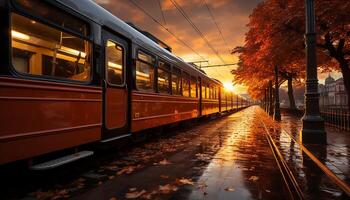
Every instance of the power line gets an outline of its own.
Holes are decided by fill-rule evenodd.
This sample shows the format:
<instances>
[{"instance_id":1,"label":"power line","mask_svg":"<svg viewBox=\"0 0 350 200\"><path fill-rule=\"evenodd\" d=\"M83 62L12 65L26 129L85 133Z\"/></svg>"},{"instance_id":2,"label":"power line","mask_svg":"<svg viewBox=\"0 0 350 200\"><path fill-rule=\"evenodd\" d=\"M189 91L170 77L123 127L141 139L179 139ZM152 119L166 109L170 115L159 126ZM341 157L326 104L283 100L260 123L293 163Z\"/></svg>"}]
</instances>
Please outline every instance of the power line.
<instances>
[{"instance_id":1,"label":"power line","mask_svg":"<svg viewBox=\"0 0 350 200\"><path fill-rule=\"evenodd\" d=\"M220 35L225 44L229 51L230 51L230 49L227 42L224 37L220 28L218 25L214 15L213 14L211 10L206 1L207 0L203 0L203 2L207 9L213 21L216 26L216 28L217 28Z\"/></svg>"},{"instance_id":2,"label":"power line","mask_svg":"<svg viewBox=\"0 0 350 200\"><path fill-rule=\"evenodd\" d=\"M225 61L223 59L210 43L204 35L199 29L193 22L182 8L175 0L170 0L172 3L180 13L193 28L207 44L210 49L214 52L223 63L225 63Z\"/></svg>"},{"instance_id":3,"label":"power line","mask_svg":"<svg viewBox=\"0 0 350 200\"><path fill-rule=\"evenodd\" d=\"M197 55L202 59L204 60L206 59L202 56L190 46L184 41L177 36L166 27L162 24L156 19L145 10L132 0L129 1L146 15L149 17L156 23L164 29L175 38L185 46L195 53Z\"/></svg>"},{"instance_id":4,"label":"power line","mask_svg":"<svg viewBox=\"0 0 350 200\"><path fill-rule=\"evenodd\" d=\"M211 65L201 66L201 68L204 68L217 67L230 66L234 66L238 64L239 63L228 63L230 64L216 65Z\"/></svg>"},{"instance_id":5,"label":"power line","mask_svg":"<svg viewBox=\"0 0 350 200\"><path fill-rule=\"evenodd\" d=\"M156 0L158 1L158 3L161 13L164 25L166 26L167 25L166 22L164 13L161 5L160 0Z\"/></svg>"}]
</instances>

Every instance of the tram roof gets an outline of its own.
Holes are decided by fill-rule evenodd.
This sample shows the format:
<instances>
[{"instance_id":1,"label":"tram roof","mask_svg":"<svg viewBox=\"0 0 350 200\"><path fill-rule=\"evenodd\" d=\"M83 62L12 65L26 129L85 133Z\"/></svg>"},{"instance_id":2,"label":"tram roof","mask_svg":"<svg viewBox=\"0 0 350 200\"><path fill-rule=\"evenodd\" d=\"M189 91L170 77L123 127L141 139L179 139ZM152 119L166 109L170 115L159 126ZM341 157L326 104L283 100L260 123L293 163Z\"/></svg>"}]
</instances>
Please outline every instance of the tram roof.
<instances>
[{"instance_id":1,"label":"tram roof","mask_svg":"<svg viewBox=\"0 0 350 200\"><path fill-rule=\"evenodd\" d=\"M181 68L186 71L188 71L192 74L197 73L196 75L201 75L201 77L205 77L210 79L218 84L222 85L217 81L209 77L205 74L199 70L189 64L185 62L180 58L163 48L153 41L129 25L100 6L94 2L90 0L78 0L80 1L72 0L56 0L66 6L74 10L83 15L96 23L109 28L119 33L128 38L133 42L145 48L150 51L155 53L175 65Z\"/></svg>"}]
</instances>

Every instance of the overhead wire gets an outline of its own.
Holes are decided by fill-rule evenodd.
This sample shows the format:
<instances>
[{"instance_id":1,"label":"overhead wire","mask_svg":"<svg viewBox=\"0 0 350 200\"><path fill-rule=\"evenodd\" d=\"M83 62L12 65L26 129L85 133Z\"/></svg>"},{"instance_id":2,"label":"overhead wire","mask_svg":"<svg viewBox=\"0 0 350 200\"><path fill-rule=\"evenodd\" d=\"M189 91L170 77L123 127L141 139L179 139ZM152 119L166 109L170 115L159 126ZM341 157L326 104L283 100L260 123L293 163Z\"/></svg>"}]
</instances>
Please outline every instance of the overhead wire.
<instances>
[{"instance_id":1,"label":"overhead wire","mask_svg":"<svg viewBox=\"0 0 350 200\"><path fill-rule=\"evenodd\" d=\"M161 5L160 0L156 0L158 1L158 5L161 12L161 15L163 20L164 26L167 26L164 13Z\"/></svg>"},{"instance_id":2,"label":"overhead wire","mask_svg":"<svg viewBox=\"0 0 350 200\"><path fill-rule=\"evenodd\" d=\"M206 1L207 0L202 0L203 2L203 3L207 9L209 14L211 15L209 16L213 19L212 20L214 23L224 43L230 52L230 49L227 42L222 33L221 29L218 24L214 15Z\"/></svg>"},{"instance_id":3,"label":"overhead wire","mask_svg":"<svg viewBox=\"0 0 350 200\"><path fill-rule=\"evenodd\" d=\"M140 10L146 15L151 18L151 19L165 30L180 42L185 46L195 53L198 56L202 59L204 60L206 59L202 56L195 50L189 45L175 34L166 27L156 19L144 9L135 2L133 1L135 0L129 0L132 4Z\"/></svg>"},{"instance_id":4,"label":"overhead wire","mask_svg":"<svg viewBox=\"0 0 350 200\"><path fill-rule=\"evenodd\" d=\"M170 0L175 7L186 20L199 35L205 42L209 48L213 51L220 60L225 64L225 61L223 59L211 44L207 39L205 36L194 23L182 8L175 0Z\"/></svg>"}]
</instances>

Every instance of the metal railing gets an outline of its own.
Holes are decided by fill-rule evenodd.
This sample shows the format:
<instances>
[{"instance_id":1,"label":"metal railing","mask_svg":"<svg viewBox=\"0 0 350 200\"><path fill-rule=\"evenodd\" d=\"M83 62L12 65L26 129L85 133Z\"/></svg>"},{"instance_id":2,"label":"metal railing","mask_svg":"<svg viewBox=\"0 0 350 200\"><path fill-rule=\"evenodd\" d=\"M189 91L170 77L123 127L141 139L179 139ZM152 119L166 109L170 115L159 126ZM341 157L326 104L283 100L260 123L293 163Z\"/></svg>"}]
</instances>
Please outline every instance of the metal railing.
<instances>
[{"instance_id":1,"label":"metal railing","mask_svg":"<svg viewBox=\"0 0 350 200\"><path fill-rule=\"evenodd\" d=\"M350 113L348 109L343 107L335 106L321 106L320 109L321 115L323 118L326 124L326 125L334 127L340 129L338 130L350 131Z\"/></svg>"}]
</instances>

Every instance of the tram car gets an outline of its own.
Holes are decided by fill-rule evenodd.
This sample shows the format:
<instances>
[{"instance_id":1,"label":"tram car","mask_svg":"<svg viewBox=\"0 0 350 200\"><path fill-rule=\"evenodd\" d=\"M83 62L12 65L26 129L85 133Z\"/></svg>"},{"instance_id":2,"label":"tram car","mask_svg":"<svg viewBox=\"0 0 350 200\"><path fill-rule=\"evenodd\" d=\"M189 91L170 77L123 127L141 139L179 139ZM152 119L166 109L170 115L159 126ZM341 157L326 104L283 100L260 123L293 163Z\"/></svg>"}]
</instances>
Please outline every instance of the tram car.
<instances>
[{"instance_id":1,"label":"tram car","mask_svg":"<svg viewBox=\"0 0 350 200\"><path fill-rule=\"evenodd\" d=\"M202 71L189 64L93 2L88 0L53 0L49 1L39 0L0 0L0 53L0 165L17 161L31 161L33 169L46 169L55 167L93 154L93 151L81 151L42 163L35 163L36 157L68 149L77 149L84 144L99 143L104 144L122 138L126 138L145 130L166 125L216 114L244 107L241 97L226 91L220 82L209 77Z\"/></svg>"}]
</instances>

